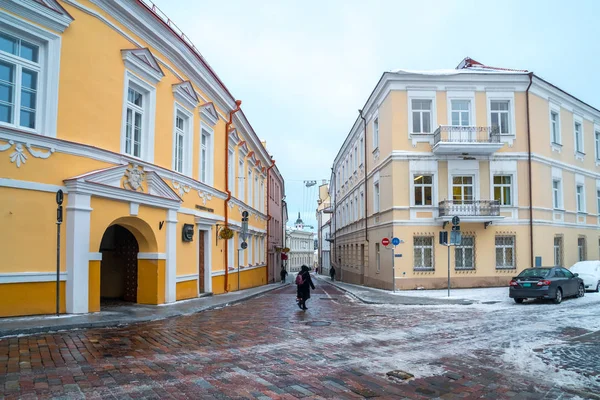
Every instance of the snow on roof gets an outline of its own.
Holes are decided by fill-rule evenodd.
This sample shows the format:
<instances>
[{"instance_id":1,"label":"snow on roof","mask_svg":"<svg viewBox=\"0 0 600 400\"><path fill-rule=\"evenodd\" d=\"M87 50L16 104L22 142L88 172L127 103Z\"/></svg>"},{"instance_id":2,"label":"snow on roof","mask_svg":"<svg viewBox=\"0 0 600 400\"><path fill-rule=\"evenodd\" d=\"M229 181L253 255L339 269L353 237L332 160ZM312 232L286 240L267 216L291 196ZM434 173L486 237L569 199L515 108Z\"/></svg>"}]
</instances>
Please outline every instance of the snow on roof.
<instances>
[{"instance_id":1,"label":"snow on roof","mask_svg":"<svg viewBox=\"0 0 600 400\"><path fill-rule=\"evenodd\" d=\"M392 73L404 74L435 75L439 76L448 75L471 74L475 73L478 74L525 74L529 72L526 70L521 70L502 68L487 66L468 57L465 57L455 69L420 70L399 69L388 71Z\"/></svg>"}]
</instances>

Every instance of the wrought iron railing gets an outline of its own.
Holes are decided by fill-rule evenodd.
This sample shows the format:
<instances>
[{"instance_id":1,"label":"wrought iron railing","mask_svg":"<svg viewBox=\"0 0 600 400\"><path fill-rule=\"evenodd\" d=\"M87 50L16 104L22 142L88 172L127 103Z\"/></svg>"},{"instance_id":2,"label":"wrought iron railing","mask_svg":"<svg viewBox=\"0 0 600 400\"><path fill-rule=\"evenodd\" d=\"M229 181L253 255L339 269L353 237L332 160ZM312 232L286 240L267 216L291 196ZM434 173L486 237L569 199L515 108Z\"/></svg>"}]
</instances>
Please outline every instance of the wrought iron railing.
<instances>
[{"instance_id":1,"label":"wrought iron railing","mask_svg":"<svg viewBox=\"0 0 600 400\"><path fill-rule=\"evenodd\" d=\"M434 145L440 142L449 143L500 143L500 135L498 127L461 126L454 126L440 125L434 133Z\"/></svg>"},{"instance_id":2,"label":"wrought iron railing","mask_svg":"<svg viewBox=\"0 0 600 400\"><path fill-rule=\"evenodd\" d=\"M456 216L500 216L500 203L496 200L446 200L439 202L439 217Z\"/></svg>"}]
</instances>

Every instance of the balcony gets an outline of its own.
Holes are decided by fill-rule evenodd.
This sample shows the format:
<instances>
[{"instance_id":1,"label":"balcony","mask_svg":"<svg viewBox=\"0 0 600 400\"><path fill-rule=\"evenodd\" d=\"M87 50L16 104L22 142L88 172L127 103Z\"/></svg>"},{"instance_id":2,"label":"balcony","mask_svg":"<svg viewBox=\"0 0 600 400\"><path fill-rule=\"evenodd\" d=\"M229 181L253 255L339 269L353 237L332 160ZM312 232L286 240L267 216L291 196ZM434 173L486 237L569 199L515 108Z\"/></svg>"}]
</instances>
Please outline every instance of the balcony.
<instances>
[{"instance_id":1,"label":"balcony","mask_svg":"<svg viewBox=\"0 0 600 400\"><path fill-rule=\"evenodd\" d=\"M445 221L450 221L452 217L457 216L464 222L481 222L490 223L493 221L501 220L505 217L500 214L500 202L496 200L445 200L440 202L439 203L439 214L438 219Z\"/></svg>"},{"instance_id":2,"label":"balcony","mask_svg":"<svg viewBox=\"0 0 600 400\"><path fill-rule=\"evenodd\" d=\"M500 141L500 135L496 127L458 126L449 126L443 125L438 127L434 133L433 153L443 155L489 155L499 150L505 144Z\"/></svg>"}]
</instances>

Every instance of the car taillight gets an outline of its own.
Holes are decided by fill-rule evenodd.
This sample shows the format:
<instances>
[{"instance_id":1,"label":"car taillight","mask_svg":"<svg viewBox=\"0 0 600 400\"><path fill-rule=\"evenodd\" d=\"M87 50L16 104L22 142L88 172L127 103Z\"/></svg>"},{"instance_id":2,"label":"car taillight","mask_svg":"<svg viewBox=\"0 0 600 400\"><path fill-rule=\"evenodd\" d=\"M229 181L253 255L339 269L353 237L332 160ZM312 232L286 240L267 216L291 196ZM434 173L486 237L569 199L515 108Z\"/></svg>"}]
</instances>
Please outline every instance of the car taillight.
<instances>
[{"instance_id":1,"label":"car taillight","mask_svg":"<svg viewBox=\"0 0 600 400\"><path fill-rule=\"evenodd\" d=\"M510 286L517 286L518 284L515 280L511 280L510 282Z\"/></svg>"},{"instance_id":2,"label":"car taillight","mask_svg":"<svg viewBox=\"0 0 600 400\"><path fill-rule=\"evenodd\" d=\"M551 281L547 280L540 280L537 284L537 286L549 286L551 283Z\"/></svg>"}]
</instances>

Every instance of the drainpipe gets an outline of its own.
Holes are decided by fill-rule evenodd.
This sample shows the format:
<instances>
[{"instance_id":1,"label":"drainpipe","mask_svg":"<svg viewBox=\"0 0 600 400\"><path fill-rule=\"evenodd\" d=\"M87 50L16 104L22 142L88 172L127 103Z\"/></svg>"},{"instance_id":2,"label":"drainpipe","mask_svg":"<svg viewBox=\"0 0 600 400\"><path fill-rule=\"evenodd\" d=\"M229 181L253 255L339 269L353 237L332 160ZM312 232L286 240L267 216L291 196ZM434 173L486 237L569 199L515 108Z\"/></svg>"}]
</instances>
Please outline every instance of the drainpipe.
<instances>
[{"instance_id":1,"label":"drainpipe","mask_svg":"<svg viewBox=\"0 0 600 400\"><path fill-rule=\"evenodd\" d=\"M529 212L530 216L529 220L530 238L530 266L534 268L534 253L533 230L533 221L532 190L532 159L531 144L530 121L530 114L529 91L532 84L533 72L528 73L529 79L529 84L526 90L526 102L527 124L527 133L528 155L528 163L529 185Z\"/></svg>"},{"instance_id":2,"label":"drainpipe","mask_svg":"<svg viewBox=\"0 0 600 400\"><path fill-rule=\"evenodd\" d=\"M275 166L275 160L271 159L272 164L267 169L267 183L266 187L267 193L267 209L266 207L268 217L267 222L267 235L266 233L267 239L267 258L266 279L266 283L269 284L268 277L268 268L269 270L268 261L268 256L270 232L270 222L272 218L269 212L269 202L270 204L269 196L270 180L269 173L271 169ZM275 266L273 264L274 279L275 283Z\"/></svg>"},{"instance_id":3,"label":"drainpipe","mask_svg":"<svg viewBox=\"0 0 600 400\"><path fill-rule=\"evenodd\" d=\"M231 192L229 186L229 161L229 129L232 124L233 113L234 114L239 111L241 106L242 102L241 100L235 100L236 108L229 112L229 119L226 123L225 128L225 185L227 196L224 202L224 210L225 222L224 220L225 227L228 227L228 211L229 209L228 204L231 199ZM226 240L224 246L225 272L224 287L224 291L228 293L228 264L227 260L228 254L228 240Z\"/></svg>"},{"instance_id":4,"label":"drainpipe","mask_svg":"<svg viewBox=\"0 0 600 400\"><path fill-rule=\"evenodd\" d=\"M368 202L367 189L368 191L367 182L367 125L366 120L363 115L363 110L359 109L360 118L363 120L364 126L364 159L363 159L365 174L364 187L365 185L364 196L364 200L365 222L365 239L367 243L369 243L368 230L368 225L367 206Z\"/></svg>"}]
</instances>

